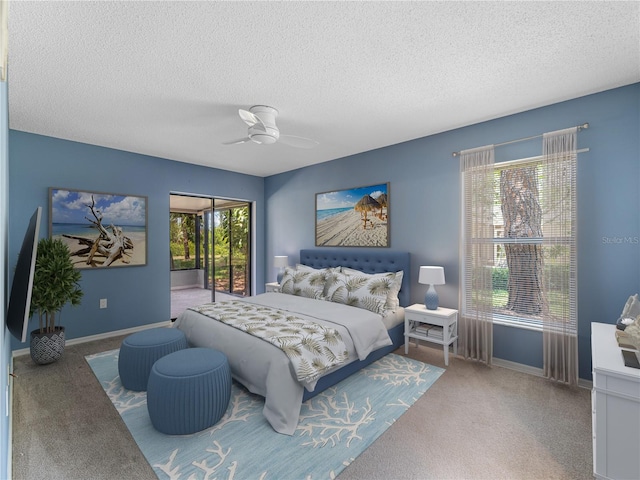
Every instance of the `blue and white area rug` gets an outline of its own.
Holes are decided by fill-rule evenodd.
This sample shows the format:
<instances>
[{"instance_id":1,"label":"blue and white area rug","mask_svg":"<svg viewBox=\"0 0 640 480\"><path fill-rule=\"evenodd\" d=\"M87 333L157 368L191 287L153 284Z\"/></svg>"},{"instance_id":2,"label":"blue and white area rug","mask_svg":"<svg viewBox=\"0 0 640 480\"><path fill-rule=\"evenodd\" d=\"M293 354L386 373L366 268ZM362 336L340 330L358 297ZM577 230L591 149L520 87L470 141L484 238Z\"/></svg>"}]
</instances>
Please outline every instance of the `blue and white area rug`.
<instances>
[{"instance_id":1,"label":"blue and white area rug","mask_svg":"<svg viewBox=\"0 0 640 480\"><path fill-rule=\"evenodd\" d=\"M229 406L222 420L211 428L195 434L182 436L169 436L156 431L151 424L146 405L146 392L135 392L124 389L120 382L117 365L119 349L85 357L146 458L160 479L182 479L186 480L207 479L314 479L334 478L386 430L437 380L445 370L398 355L390 354L341 382L334 387L303 403L298 427L293 437L276 433L262 415L264 401L262 397L251 394L234 382Z\"/></svg>"}]
</instances>

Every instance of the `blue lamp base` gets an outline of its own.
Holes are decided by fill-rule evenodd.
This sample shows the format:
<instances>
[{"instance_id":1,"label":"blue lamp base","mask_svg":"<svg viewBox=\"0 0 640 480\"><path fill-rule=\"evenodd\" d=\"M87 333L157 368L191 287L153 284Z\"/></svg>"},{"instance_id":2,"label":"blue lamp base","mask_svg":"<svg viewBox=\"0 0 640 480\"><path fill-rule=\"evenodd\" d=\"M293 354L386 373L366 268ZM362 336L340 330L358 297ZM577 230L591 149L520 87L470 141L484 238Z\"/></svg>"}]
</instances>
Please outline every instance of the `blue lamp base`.
<instances>
[{"instance_id":1,"label":"blue lamp base","mask_svg":"<svg viewBox=\"0 0 640 480\"><path fill-rule=\"evenodd\" d=\"M284 272L282 269L277 275L277 283L280 284L282 280Z\"/></svg>"},{"instance_id":2,"label":"blue lamp base","mask_svg":"<svg viewBox=\"0 0 640 480\"><path fill-rule=\"evenodd\" d=\"M439 300L438 295L433 284L431 284L428 289L425 296L425 305L428 310L438 310Z\"/></svg>"}]
</instances>

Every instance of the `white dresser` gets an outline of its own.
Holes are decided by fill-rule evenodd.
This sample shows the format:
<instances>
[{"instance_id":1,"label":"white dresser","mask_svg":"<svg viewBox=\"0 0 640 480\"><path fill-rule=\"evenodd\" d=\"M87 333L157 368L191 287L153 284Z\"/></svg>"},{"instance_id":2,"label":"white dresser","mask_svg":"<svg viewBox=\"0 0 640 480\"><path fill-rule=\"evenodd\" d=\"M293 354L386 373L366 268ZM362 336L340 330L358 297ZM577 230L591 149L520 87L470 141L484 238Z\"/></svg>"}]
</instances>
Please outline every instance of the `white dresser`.
<instances>
[{"instance_id":1,"label":"white dresser","mask_svg":"<svg viewBox=\"0 0 640 480\"><path fill-rule=\"evenodd\" d=\"M606 479L640 479L640 369L625 366L622 354L615 337L616 325L592 323L591 341L592 345L592 366L593 380L592 403L593 459L594 477Z\"/></svg>"}]
</instances>

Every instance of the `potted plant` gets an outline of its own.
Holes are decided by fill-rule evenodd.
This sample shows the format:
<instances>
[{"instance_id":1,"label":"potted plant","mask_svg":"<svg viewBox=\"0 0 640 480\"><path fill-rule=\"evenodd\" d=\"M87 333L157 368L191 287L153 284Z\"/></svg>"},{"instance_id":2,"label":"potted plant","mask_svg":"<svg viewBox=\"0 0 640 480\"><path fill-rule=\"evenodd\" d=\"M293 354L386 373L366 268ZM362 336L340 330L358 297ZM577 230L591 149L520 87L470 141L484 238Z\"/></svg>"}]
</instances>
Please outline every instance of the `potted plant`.
<instances>
[{"instance_id":1,"label":"potted plant","mask_svg":"<svg viewBox=\"0 0 640 480\"><path fill-rule=\"evenodd\" d=\"M78 282L81 278L81 272L73 267L70 250L61 239L42 238L38 243L31 302L30 314L38 313L39 321L39 328L31 332L30 354L36 364L47 364L57 361L64 351L65 343L64 327L55 324L59 319L62 308L68 303L75 306L80 304L83 293Z\"/></svg>"}]
</instances>

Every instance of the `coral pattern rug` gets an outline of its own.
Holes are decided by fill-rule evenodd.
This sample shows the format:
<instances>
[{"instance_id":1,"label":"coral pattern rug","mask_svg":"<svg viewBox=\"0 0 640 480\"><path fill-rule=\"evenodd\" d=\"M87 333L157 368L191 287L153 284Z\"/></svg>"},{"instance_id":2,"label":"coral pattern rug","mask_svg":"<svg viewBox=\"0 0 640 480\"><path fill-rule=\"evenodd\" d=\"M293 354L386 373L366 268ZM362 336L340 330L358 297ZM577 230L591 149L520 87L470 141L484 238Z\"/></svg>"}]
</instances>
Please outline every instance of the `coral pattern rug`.
<instances>
[{"instance_id":1,"label":"coral pattern rug","mask_svg":"<svg viewBox=\"0 0 640 480\"><path fill-rule=\"evenodd\" d=\"M252 394L234 381L230 404L223 418L213 427L191 435L169 436L156 431L151 424L146 405L146 392L135 392L124 389L119 380L117 366L119 349L85 357L87 361L159 479L311 479L334 478L401 416L443 373L443 369L391 353L303 404L298 427L293 437L276 433L262 415L264 398Z\"/></svg>"}]
</instances>

